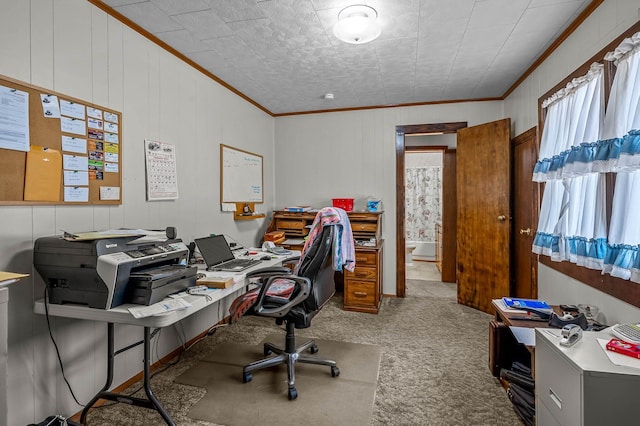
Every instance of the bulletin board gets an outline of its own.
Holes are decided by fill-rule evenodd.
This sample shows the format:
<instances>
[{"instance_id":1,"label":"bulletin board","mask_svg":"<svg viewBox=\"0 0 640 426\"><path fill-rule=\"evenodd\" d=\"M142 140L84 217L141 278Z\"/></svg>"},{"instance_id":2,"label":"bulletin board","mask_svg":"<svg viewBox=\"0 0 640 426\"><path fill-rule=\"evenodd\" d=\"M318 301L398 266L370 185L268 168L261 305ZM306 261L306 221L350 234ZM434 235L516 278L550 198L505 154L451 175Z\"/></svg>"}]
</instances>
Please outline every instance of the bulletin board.
<instances>
[{"instance_id":1,"label":"bulletin board","mask_svg":"<svg viewBox=\"0 0 640 426\"><path fill-rule=\"evenodd\" d=\"M14 80L0 75L0 205L51 205L59 204L70 205L121 204L122 172L122 113L75 98Z\"/></svg>"},{"instance_id":2,"label":"bulletin board","mask_svg":"<svg viewBox=\"0 0 640 426\"><path fill-rule=\"evenodd\" d=\"M220 161L221 203L263 203L263 156L222 144L220 146Z\"/></svg>"}]
</instances>

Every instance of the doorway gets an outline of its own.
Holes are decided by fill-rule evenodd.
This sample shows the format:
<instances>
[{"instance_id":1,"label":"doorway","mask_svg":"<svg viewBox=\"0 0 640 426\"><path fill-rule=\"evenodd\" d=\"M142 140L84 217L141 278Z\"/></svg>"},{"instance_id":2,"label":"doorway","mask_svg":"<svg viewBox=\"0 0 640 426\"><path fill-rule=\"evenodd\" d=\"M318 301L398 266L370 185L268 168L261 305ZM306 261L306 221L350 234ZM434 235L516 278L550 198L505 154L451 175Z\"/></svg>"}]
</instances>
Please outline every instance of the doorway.
<instances>
[{"instance_id":1,"label":"doorway","mask_svg":"<svg viewBox=\"0 0 640 426\"><path fill-rule=\"evenodd\" d=\"M406 297L406 231L405 218L406 214L405 199L405 154L407 150L405 135L422 136L430 136L454 134L460 129L467 127L467 122L454 122L417 125L396 126L396 261L396 296L401 297ZM455 222L456 218L455 175L455 150L445 146L440 146L441 149L445 149L443 156L443 192L442 215L442 243L443 249L442 280L446 281L445 277L455 283L455 269L456 259L455 252L456 230ZM428 149L435 147L427 145ZM453 189L453 196L450 195Z\"/></svg>"},{"instance_id":2,"label":"doorway","mask_svg":"<svg viewBox=\"0 0 640 426\"><path fill-rule=\"evenodd\" d=\"M442 174L444 152L447 146L433 146L446 136L449 144L455 145L455 135L423 136L415 136L407 135L405 155L405 225L406 229L405 242L406 280L433 281L443 281L438 261L438 233L441 229L442 219ZM431 143L430 139L438 141Z\"/></svg>"}]
</instances>

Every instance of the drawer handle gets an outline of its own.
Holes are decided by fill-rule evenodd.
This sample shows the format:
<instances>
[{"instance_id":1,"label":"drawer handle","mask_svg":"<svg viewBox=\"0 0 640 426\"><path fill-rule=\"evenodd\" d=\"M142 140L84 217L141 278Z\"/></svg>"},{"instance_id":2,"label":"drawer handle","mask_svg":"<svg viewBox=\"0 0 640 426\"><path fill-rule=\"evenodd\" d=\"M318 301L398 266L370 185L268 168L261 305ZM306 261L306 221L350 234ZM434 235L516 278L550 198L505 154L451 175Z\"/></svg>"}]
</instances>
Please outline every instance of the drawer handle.
<instances>
[{"instance_id":1,"label":"drawer handle","mask_svg":"<svg viewBox=\"0 0 640 426\"><path fill-rule=\"evenodd\" d=\"M354 291L354 296L357 297L366 297L367 295L367 293L366 292L362 292L356 291L355 293Z\"/></svg>"},{"instance_id":2,"label":"drawer handle","mask_svg":"<svg viewBox=\"0 0 640 426\"><path fill-rule=\"evenodd\" d=\"M369 259L366 257L362 257L358 258L356 255L356 263L361 262L365 262Z\"/></svg>"},{"instance_id":3,"label":"drawer handle","mask_svg":"<svg viewBox=\"0 0 640 426\"><path fill-rule=\"evenodd\" d=\"M559 409L562 409L562 400L557 395L550 387L549 390L549 396L552 401L557 405Z\"/></svg>"},{"instance_id":4,"label":"drawer handle","mask_svg":"<svg viewBox=\"0 0 640 426\"><path fill-rule=\"evenodd\" d=\"M356 277L365 277L369 275L367 274L369 273L365 272L360 271L362 272L357 272L355 273Z\"/></svg>"}]
</instances>

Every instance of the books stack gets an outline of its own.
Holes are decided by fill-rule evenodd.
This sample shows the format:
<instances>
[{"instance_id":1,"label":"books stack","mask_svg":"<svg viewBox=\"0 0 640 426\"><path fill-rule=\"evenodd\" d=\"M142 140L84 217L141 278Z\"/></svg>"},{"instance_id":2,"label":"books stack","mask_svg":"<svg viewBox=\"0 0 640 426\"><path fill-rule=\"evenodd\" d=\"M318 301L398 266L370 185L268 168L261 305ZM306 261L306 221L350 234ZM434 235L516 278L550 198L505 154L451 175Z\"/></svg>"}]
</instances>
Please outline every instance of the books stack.
<instances>
[{"instance_id":1,"label":"books stack","mask_svg":"<svg viewBox=\"0 0 640 426\"><path fill-rule=\"evenodd\" d=\"M307 212L311 210L313 208L310 206L291 206L289 207L284 207L284 209L282 210L289 212Z\"/></svg>"},{"instance_id":2,"label":"books stack","mask_svg":"<svg viewBox=\"0 0 640 426\"><path fill-rule=\"evenodd\" d=\"M539 309L545 310L552 311L551 306L547 304L547 302L541 300L533 299L512 298L508 297L503 297L502 299L504 303L507 308L522 309L526 310L526 308Z\"/></svg>"},{"instance_id":3,"label":"books stack","mask_svg":"<svg viewBox=\"0 0 640 426\"><path fill-rule=\"evenodd\" d=\"M544 301L535 299L528 299L504 297L501 299L507 309L517 309L538 315L542 319L546 320L550 319L553 312L553 308Z\"/></svg>"}]
</instances>

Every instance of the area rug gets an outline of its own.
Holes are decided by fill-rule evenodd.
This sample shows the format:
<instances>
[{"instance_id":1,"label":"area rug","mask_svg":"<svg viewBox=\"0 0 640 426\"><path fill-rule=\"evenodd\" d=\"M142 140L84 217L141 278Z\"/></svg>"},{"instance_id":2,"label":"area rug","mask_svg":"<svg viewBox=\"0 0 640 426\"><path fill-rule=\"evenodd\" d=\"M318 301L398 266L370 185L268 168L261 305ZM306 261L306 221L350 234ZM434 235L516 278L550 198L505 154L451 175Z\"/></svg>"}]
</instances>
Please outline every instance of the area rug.
<instances>
[{"instance_id":1,"label":"area rug","mask_svg":"<svg viewBox=\"0 0 640 426\"><path fill-rule=\"evenodd\" d=\"M263 357L263 343L255 346L228 342L217 345L210 354L174 380L178 383L206 388L207 394L189 410L187 417L227 426L244 425L281 426L287 424L326 425L345 424L370 426L382 349L378 346L316 339L319 350L317 356L335 360L340 370L339 377L331 377L330 367L297 363L295 381L298 396L296 400L289 401L287 395L287 374L285 365L254 372L252 382L242 383L242 367ZM281 346L284 341L284 333L267 336L265 340ZM305 337L297 337L297 343L306 341Z\"/></svg>"}]
</instances>

